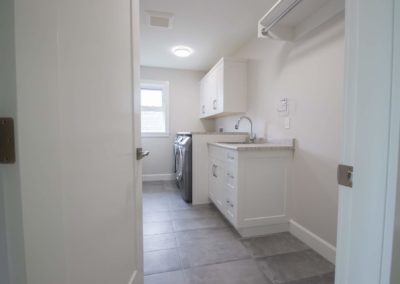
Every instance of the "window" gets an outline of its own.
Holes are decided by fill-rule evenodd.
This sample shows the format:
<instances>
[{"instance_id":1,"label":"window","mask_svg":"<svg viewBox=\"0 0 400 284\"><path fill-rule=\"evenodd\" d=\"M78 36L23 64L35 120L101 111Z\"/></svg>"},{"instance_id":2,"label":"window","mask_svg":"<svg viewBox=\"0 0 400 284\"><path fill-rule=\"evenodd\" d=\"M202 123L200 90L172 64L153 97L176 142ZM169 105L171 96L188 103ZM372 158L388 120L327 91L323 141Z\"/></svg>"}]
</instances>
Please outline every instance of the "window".
<instances>
[{"instance_id":1,"label":"window","mask_svg":"<svg viewBox=\"0 0 400 284\"><path fill-rule=\"evenodd\" d=\"M143 81L141 85L141 128L142 136L169 136L169 113L168 109L169 91L169 83L167 82Z\"/></svg>"}]
</instances>

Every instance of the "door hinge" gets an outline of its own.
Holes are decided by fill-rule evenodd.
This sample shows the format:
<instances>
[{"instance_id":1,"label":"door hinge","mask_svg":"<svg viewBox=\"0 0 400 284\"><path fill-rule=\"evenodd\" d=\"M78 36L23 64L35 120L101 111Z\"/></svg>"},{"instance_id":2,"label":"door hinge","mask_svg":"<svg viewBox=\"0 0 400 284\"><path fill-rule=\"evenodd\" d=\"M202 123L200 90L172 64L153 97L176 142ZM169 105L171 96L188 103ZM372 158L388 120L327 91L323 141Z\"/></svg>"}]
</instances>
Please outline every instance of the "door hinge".
<instances>
[{"instance_id":1,"label":"door hinge","mask_svg":"<svg viewBox=\"0 0 400 284\"><path fill-rule=\"evenodd\" d=\"M7 117L1 117L0 120L0 163L3 164L11 164L15 163L15 146L14 127L14 123L13 118Z\"/></svg>"},{"instance_id":2,"label":"door hinge","mask_svg":"<svg viewBox=\"0 0 400 284\"><path fill-rule=\"evenodd\" d=\"M339 164L338 168L337 173L338 184L344 186L352 188L353 170L353 166L343 165L344 164Z\"/></svg>"}]
</instances>

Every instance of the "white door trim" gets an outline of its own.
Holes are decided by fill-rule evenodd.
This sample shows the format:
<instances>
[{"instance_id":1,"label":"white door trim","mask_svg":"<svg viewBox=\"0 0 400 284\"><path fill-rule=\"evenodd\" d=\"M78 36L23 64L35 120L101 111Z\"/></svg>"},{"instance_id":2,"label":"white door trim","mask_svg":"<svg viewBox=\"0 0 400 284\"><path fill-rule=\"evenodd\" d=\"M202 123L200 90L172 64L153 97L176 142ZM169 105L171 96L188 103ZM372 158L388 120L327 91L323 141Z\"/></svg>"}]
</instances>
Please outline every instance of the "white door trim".
<instances>
[{"instance_id":1,"label":"white door trim","mask_svg":"<svg viewBox=\"0 0 400 284\"><path fill-rule=\"evenodd\" d=\"M397 0L374 1L370 0L346 0L346 82L344 140L341 163L354 165L353 189L339 186L339 205L336 284L353 284L357 283L370 284L389 284L392 249L395 198L398 175L399 129L399 93L395 86L395 76L392 69L394 60L393 53L394 20L393 6L398 4Z\"/></svg>"},{"instance_id":2,"label":"white door trim","mask_svg":"<svg viewBox=\"0 0 400 284\"><path fill-rule=\"evenodd\" d=\"M392 55L393 59L392 72L392 85L390 135L389 140L388 166L387 185L388 189L386 201L386 208L384 234L382 273L381 283L400 283L400 274L398 270L400 263L400 255L397 251L400 249L399 238L400 236L396 235L396 223L399 224L400 218L400 183L399 179L400 147L400 70L400 39L400 1L394 2L393 37L393 44Z\"/></svg>"}]
</instances>

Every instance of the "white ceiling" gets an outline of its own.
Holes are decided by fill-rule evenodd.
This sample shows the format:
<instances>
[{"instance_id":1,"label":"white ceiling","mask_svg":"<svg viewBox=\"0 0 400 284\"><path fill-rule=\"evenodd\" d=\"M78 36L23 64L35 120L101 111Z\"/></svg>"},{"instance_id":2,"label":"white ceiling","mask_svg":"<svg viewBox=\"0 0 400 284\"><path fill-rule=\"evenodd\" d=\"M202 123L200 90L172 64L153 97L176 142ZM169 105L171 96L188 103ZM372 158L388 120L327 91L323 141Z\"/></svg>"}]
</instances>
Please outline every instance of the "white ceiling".
<instances>
[{"instance_id":1,"label":"white ceiling","mask_svg":"<svg viewBox=\"0 0 400 284\"><path fill-rule=\"evenodd\" d=\"M145 66L162 67L193 70L207 70L223 56L229 56L242 46L248 40L257 35L257 22L277 0L141 0L141 65ZM147 10L170 13L174 14L173 29L168 29L150 27L146 25L145 12ZM178 58L171 53L171 48L177 45L186 45L193 48L194 52L189 58Z\"/></svg>"}]
</instances>

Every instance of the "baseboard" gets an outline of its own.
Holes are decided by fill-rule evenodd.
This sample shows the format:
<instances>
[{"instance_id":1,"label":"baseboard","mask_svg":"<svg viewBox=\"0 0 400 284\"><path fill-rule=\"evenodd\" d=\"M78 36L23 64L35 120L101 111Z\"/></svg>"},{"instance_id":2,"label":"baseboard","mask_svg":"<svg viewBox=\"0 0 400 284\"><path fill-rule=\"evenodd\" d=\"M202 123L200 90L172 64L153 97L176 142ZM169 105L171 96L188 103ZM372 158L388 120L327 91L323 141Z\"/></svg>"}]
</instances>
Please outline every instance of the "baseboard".
<instances>
[{"instance_id":1,"label":"baseboard","mask_svg":"<svg viewBox=\"0 0 400 284\"><path fill-rule=\"evenodd\" d=\"M143 174L142 176L142 180L145 181L171 181L175 179L175 174L173 173L169 174Z\"/></svg>"},{"instance_id":2,"label":"baseboard","mask_svg":"<svg viewBox=\"0 0 400 284\"><path fill-rule=\"evenodd\" d=\"M289 229L289 225L286 221L286 223L281 223L262 226L246 227L242 227L237 229L237 230L241 237L247 238L248 237L252 237L263 236L276 233L287 232Z\"/></svg>"},{"instance_id":3,"label":"baseboard","mask_svg":"<svg viewBox=\"0 0 400 284\"><path fill-rule=\"evenodd\" d=\"M315 234L305 228L296 222L291 220L289 224L289 230L291 234L295 236L302 241L321 255L326 259L335 265L336 251L336 247L335 247Z\"/></svg>"}]
</instances>

